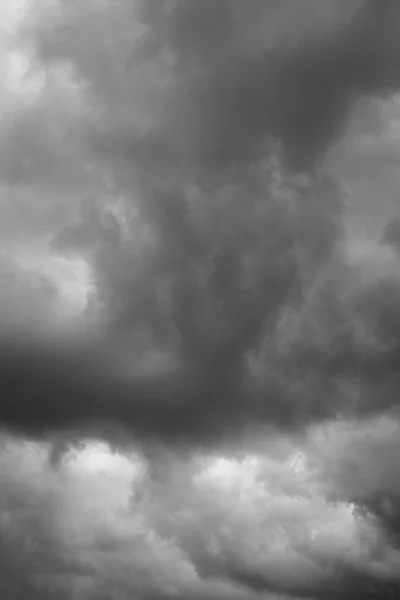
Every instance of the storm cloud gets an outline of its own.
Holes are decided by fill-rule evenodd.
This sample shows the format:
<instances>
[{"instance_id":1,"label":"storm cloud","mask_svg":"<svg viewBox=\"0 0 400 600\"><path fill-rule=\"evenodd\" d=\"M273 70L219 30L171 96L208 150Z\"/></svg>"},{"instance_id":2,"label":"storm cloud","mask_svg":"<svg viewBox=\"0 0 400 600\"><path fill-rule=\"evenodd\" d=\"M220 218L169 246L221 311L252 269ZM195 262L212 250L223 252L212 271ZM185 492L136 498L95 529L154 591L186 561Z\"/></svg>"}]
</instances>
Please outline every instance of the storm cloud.
<instances>
[{"instance_id":1,"label":"storm cloud","mask_svg":"<svg viewBox=\"0 0 400 600\"><path fill-rule=\"evenodd\" d=\"M342 150L342 176L370 180L384 167L396 186L396 136L387 141L394 115L381 117L377 107L392 103L400 85L399 4L395 1L273 0L79 1L32 4L3 53L25 58L31 69L0 91L7 109L0 135L2 269L1 274L0 407L0 583L7 594L45 594L78 599L183 597L194 598L392 598L399 590L398 406L400 350L400 288L395 221L377 239L352 239L348 223L354 200L331 155ZM73 310L59 289L62 277L78 278L76 264L85 265L86 310ZM102 473L93 474L82 440L105 440L114 448L102 454ZM58 277L37 275L53 260ZM108 460L115 470L106 475Z\"/></svg>"},{"instance_id":2,"label":"storm cloud","mask_svg":"<svg viewBox=\"0 0 400 600\"><path fill-rule=\"evenodd\" d=\"M86 104L87 126L80 129L80 144L87 144L89 160L98 161L115 178L126 207L112 223L95 199L76 218L88 240L74 242L92 264L97 288L99 330L84 341L63 341L36 336L28 344L23 337L8 335L1 354L4 394L1 417L4 426L36 434L89 422L112 421L133 431L167 439L206 440L231 435L245 424L261 420L290 428L355 407L343 390L355 380L366 386L371 369L395 372L397 358L392 343L360 344L354 329L354 298L348 299L345 269L337 256L342 242L343 192L324 167L315 170L329 144L341 133L353 106L364 96L381 96L397 90L398 76L396 21L397 4L390 2L351 3L340 11L336 2L305 3L302 12L294 4L221 2L97 5L93 3L54 5L39 23L33 12L24 32L35 38L37 57L49 68L67 64ZM326 339L316 344L303 336L309 318ZM333 321L327 325L325 300L342 288L345 298L332 299ZM377 315L368 307L367 326L376 327L371 335L379 338ZM129 374L121 374L120 355L131 365ZM378 404L368 399L354 410L369 410ZM110 23L108 47L99 32ZM315 295L321 312L307 308ZM326 278L334 283L313 284Z\"/></svg>"}]
</instances>

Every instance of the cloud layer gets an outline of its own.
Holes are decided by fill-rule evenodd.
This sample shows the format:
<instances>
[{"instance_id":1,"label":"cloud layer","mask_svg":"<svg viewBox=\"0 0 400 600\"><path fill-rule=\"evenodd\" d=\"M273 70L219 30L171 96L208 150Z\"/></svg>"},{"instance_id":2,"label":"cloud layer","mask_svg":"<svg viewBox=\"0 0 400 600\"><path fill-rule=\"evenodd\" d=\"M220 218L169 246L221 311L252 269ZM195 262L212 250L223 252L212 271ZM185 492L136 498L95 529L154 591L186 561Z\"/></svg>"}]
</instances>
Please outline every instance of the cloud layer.
<instances>
[{"instance_id":1,"label":"cloud layer","mask_svg":"<svg viewBox=\"0 0 400 600\"><path fill-rule=\"evenodd\" d=\"M336 270L344 270L337 255L340 244L343 194L325 168L315 173L316 160L344 126L347 104L366 94L382 96L397 85L397 51L394 24L395 3L356 3L341 13L334 3L306 4L300 20L295 4L251 3L246 11L237 3L125 4L100 6L90 3L53 6L39 23L34 14L24 31L36 37L37 56L52 74L55 68L69 74L70 88L80 93L79 112L62 112L66 124L73 123L96 194L99 163L125 198L125 210L113 218L94 200L86 200L70 233L71 242L59 242L85 251L96 272L100 319L106 324L102 345L79 344L79 350L46 348L47 342L34 341L30 350L7 340L3 363L8 392L2 419L4 424L32 432L83 423L89 419L122 422L140 434L199 441L229 436L248 421L263 419L281 425L299 424L334 414L349 404L349 398L338 398L337 387L365 376L393 369L396 359L391 345L390 356L375 343L360 345L353 328L353 303L340 298L331 302L344 314L330 325L318 311L311 326L322 330L322 342L297 344L282 361L280 337L300 336L304 326L298 327L312 295L326 313L326 287L338 296ZM115 372L108 348L120 359L120 351L148 375L126 378ZM311 366L308 376L320 398L302 399L296 373L301 358L305 370L308 355ZM333 284L322 285L323 293L307 290L328 266L335 271ZM301 155L313 168L311 174L292 174ZM26 118L17 124L29 139L43 141L44 137L29 129ZM73 385L68 408L53 401L59 390L64 393ZM151 366L143 366L143 337L156 359ZM295 314L295 331L286 331L288 312ZM374 336L378 336L375 312L367 317ZM42 103L26 113L38 123ZM30 380L29 408L20 382ZM265 364L259 379L248 363ZM107 46L99 33L111 22ZM73 384L67 383L71 369L77 373ZM54 172L45 154L46 173ZM45 367L48 380L38 386ZM303 99L305 93L316 103L312 106ZM59 158L63 174L69 165ZM358 410L372 409L368 400ZM296 29L296 45L288 35ZM248 35L259 27L259 38ZM35 168L30 179L42 175Z\"/></svg>"},{"instance_id":2,"label":"cloud layer","mask_svg":"<svg viewBox=\"0 0 400 600\"><path fill-rule=\"evenodd\" d=\"M394 212L397 180L396 94L400 85L399 6L394 0L336 1L147 0L143 2L82 0L32 4L13 22L0 47L5 82L0 89L4 112L0 121L0 203L2 255L0 325L0 425L3 430L0 457L0 592L16 600L22 596L93 600L105 598L393 598L399 590L398 394L400 349L399 276L395 219L384 237L367 232ZM388 201L385 211L371 193L372 180ZM92 445L99 437L110 444L115 454ZM370 190L361 209L356 207L360 190Z\"/></svg>"},{"instance_id":3,"label":"cloud layer","mask_svg":"<svg viewBox=\"0 0 400 600\"><path fill-rule=\"evenodd\" d=\"M92 444L78 453L68 453L56 470L50 467L48 449L7 441L2 453L1 488L2 540L11 544L8 561L14 565L11 571L2 558L3 580L15 586L15 578L22 573L32 590L47 590L62 597L99 598L106 592L114 596L136 594L140 597L247 598L300 597L313 598L390 597L399 587L399 554L393 528L381 528L382 513L393 516L399 492L393 483L396 467L396 422L373 420L350 426L343 422L311 430L301 447L289 439L259 444L258 450L240 457L198 455L189 460L171 456L171 460L164 460L160 478L141 455L107 455L101 446ZM387 473L380 473L382 452L386 455ZM368 504L368 497L376 497L376 505Z\"/></svg>"}]
</instances>

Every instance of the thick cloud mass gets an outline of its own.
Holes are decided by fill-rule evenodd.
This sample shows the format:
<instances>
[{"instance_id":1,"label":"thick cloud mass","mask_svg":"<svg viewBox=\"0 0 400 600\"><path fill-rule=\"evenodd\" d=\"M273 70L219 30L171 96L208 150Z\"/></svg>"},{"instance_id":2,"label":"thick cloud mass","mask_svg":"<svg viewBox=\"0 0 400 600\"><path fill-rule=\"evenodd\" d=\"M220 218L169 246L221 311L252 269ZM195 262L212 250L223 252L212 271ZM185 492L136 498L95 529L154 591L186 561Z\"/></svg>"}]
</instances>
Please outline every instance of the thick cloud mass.
<instances>
[{"instance_id":1,"label":"thick cloud mass","mask_svg":"<svg viewBox=\"0 0 400 600\"><path fill-rule=\"evenodd\" d=\"M323 169L314 170L328 145L341 132L350 107L365 95L380 96L396 89L398 76L396 3L352 3L342 12L334 2L306 3L300 13L294 3L243 3L211 2L80 4L58 5L29 22L28 33L35 30L39 57L51 68L60 63L70 65L71 76L86 101L87 127L81 128L81 139L89 143L88 164L98 162L97 152L126 202L113 217L95 201L86 200L78 220L52 240L52 250L84 252L92 264L97 280L97 317L104 325L103 341L54 350L39 339L28 345L15 340L4 342L2 369L6 395L1 413L4 426L36 433L94 421L111 420L141 434L200 441L229 436L249 422L261 420L291 427L344 410L375 410L374 392L360 402L342 391L361 379L369 385L369 375L395 370L396 356L387 339L381 339L380 305L361 319L361 331L369 327L374 341L367 341L355 331L353 311L359 306L349 294L340 262L342 191ZM132 364L130 376L123 377L114 366L123 353ZM308 326L319 332L316 339L306 340ZM298 175L298 167L312 167L310 173ZM102 33L110 24L107 46ZM309 309L315 296L319 310Z\"/></svg>"},{"instance_id":2,"label":"thick cloud mass","mask_svg":"<svg viewBox=\"0 0 400 600\"><path fill-rule=\"evenodd\" d=\"M309 166L341 132L350 106L364 94L384 95L397 89L399 80L397 16L398 4L390 0L346 3L345 7L332 0L320 2L307 1L299 4L289 0L282 3L253 1L247 3L212 0L200 3L186 2L118 3L111 17L107 7L99 11L93 3L86 3L83 9L72 2L63 23L63 37L49 34L43 46L44 55L72 59L89 79L93 92L110 106L117 101L122 113L111 132L110 149L135 155L150 162L153 169L157 162L186 161L193 167L220 168L227 164L259 159L264 152L266 135L271 134L283 140L286 150L293 160ZM103 31L109 18L120 27L115 45L115 52L119 52L120 73L129 72L128 81L118 77L116 70L107 68L116 55L107 51L95 35ZM135 104L135 110L124 104L120 91ZM145 28L144 32L134 25L135 12ZM136 60L131 57L136 45L141 49ZM124 119L132 126L124 130Z\"/></svg>"},{"instance_id":3,"label":"thick cloud mass","mask_svg":"<svg viewBox=\"0 0 400 600\"><path fill-rule=\"evenodd\" d=\"M156 477L141 456L110 455L96 466L93 458L105 451L101 448L85 448L81 453L68 453L57 469L49 469L47 449L8 441L2 451L0 509L0 539L8 544L7 562L0 560L3 589L16 590L16 579L30 592L41 590L51 597L102 598L105 592L114 597L136 594L140 597L231 598L255 599L272 598L391 598L398 590L399 553L373 514L359 509L353 498L358 495L359 503L370 492L391 492L395 500L398 495L392 477L395 473L395 434L399 426L384 420L368 422L351 427L342 423L311 430L300 450L288 440L275 440L268 451L264 444L257 451L244 457L197 456L190 459L164 455L162 477ZM384 452L388 465L387 472L380 476L373 459ZM350 465L353 478L348 477Z\"/></svg>"},{"instance_id":4,"label":"thick cloud mass","mask_svg":"<svg viewBox=\"0 0 400 600\"><path fill-rule=\"evenodd\" d=\"M0 92L4 114L0 120L0 232L2 245L0 289L0 426L4 432L0 458L0 595L95 600L105 598L233 598L248 600L279 598L395 598L399 591L400 513L397 460L399 429L400 293L397 220L371 193L382 188L396 213L400 68L400 6L397 0L103 0L29 4L11 33L0 40L4 79ZM101 453L102 474L90 470L94 454L81 446L85 438L106 440L123 454ZM362 211L368 223L394 218L384 232L362 236L356 222ZM361 188L369 194L358 214L354 207ZM86 266L85 283L78 280L78 264Z\"/></svg>"}]
</instances>

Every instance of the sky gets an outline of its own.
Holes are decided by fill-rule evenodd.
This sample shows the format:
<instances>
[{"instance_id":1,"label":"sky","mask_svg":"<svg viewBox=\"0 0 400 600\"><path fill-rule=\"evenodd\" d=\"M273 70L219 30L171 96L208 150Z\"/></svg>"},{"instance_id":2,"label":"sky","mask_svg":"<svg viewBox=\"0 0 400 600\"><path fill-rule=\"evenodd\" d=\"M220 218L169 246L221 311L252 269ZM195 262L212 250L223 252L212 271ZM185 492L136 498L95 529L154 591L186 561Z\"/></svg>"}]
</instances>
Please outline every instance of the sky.
<instances>
[{"instance_id":1,"label":"sky","mask_svg":"<svg viewBox=\"0 0 400 600\"><path fill-rule=\"evenodd\" d=\"M86 0L3 0L0 9L0 572L0 596L7 599L116 600L178 599L209 600L283 600L392 599L400 590L399 381L400 341L400 162L400 6L396 0Z\"/></svg>"}]
</instances>

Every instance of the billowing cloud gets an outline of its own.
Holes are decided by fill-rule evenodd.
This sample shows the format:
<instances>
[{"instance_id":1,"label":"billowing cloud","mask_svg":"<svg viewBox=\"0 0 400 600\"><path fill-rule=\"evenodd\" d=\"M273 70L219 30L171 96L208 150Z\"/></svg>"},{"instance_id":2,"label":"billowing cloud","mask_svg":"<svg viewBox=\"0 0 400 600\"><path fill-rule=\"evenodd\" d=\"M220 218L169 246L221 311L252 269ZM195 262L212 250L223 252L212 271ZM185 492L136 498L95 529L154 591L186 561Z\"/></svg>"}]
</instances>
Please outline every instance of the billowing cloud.
<instances>
[{"instance_id":1,"label":"billowing cloud","mask_svg":"<svg viewBox=\"0 0 400 600\"><path fill-rule=\"evenodd\" d=\"M0 48L2 63L0 138L0 202L2 257L0 305L0 421L5 441L0 453L0 587L4 595L93 600L104 598L229 598L246 599L395 597L399 588L398 394L400 269L398 255L377 232L395 211L394 188L397 181L396 94L400 85L399 6L394 0L312 1L140 0L33 2L16 19ZM115 454L92 445L99 438L109 441ZM385 207L372 195L382 187Z\"/></svg>"},{"instance_id":2,"label":"billowing cloud","mask_svg":"<svg viewBox=\"0 0 400 600\"><path fill-rule=\"evenodd\" d=\"M50 466L48 450L42 446L20 445L9 440L2 453L1 539L8 540L14 550L9 560L16 560L14 572L22 573L33 589L59 593L64 598L75 592L80 598L100 598L105 591L113 596L135 594L140 597L239 598L340 598L360 594L384 597L387 590L398 590L399 553L370 510L360 512L348 489L341 499L332 496L312 453L289 443L283 455L268 456L262 450L240 458L206 455L164 463L163 479L154 476L141 455L108 454L101 446L92 444L75 453L69 453L55 470ZM340 470L343 462L332 460ZM341 435L334 424L333 431ZM6 575L12 581L12 571Z\"/></svg>"},{"instance_id":3,"label":"billowing cloud","mask_svg":"<svg viewBox=\"0 0 400 600\"><path fill-rule=\"evenodd\" d=\"M397 4L393 2L348 2L344 8L333 1L294 3L259 2L255 0L243 6L240 2L209 2L123 3L97 5L91 2L58 7L54 17L61 25L62 36L49 31L42 46L45 56L71 61L88 80L94 93L120 122L120 129L114 119L112 136L122 152L143 153L147 146L149 162L175 160L177 153L186 163L220 166L226 162L257 159L264 150L266 134L277 135L298 159L314 158L341 131L350 101L364 94L385 94L398 86L398 55L396 21ZM109 43L107 48L101 41L106 26ZM140 50L135 61L134 49L139 45ZM114 66L117 53L119 61L118 71ZM111 108L117 100L120 111Z\"/></svg>"},{"instance_id":4,"label":"billowing cloud","mask_svg":"<svg viewBox=\"0 0 400 600\"><path fill-rule=\"evenodd\" d=\"M244 11L238 3L189 3L97 5L89 2L54 5L29 22L24 34L36 37L36 60L44 62L44 73L69 72L84 110L66 121L80 122L80 143L92 164L101 160L111 187L106 191L94 186L95 198L86 199L75 221L53 239L52 251L83 253L94 269L97 301L90 304L97 334L56 347L43 338L27 344L7 339L1 361L7 395L0 414L4 425L37 435L47 430L109 420L140 435L197 444L232 437L246 424L261 420L291 427L347 410L376 410L375 389L363 400L353 385L369 386L371 378L395 370L396 354L386 332L395 326L395 304L383 307L390 294L396 296L396 285L363 289L366 302L354 298L351 267L342 263L344 194L325 166L315 172L315 150L327 147L333 133L343 128L347 98L384 94L397 87L396 4L356 3L339 12L335 3L304 4L304 22L291 2L284 7L254 2ZM298 154L313 161L313 173L293 173L285 158ZM17 124L31 141L33 133L22 118ZM303 102L307 89L317 106ZM288 36L296 28L296 48ZM250 38L249 31L260 31L259 37ZM102 34L110 26L107 45ZM114 215L107 208L111 197Z\"/></svg>"}]
</instances>

